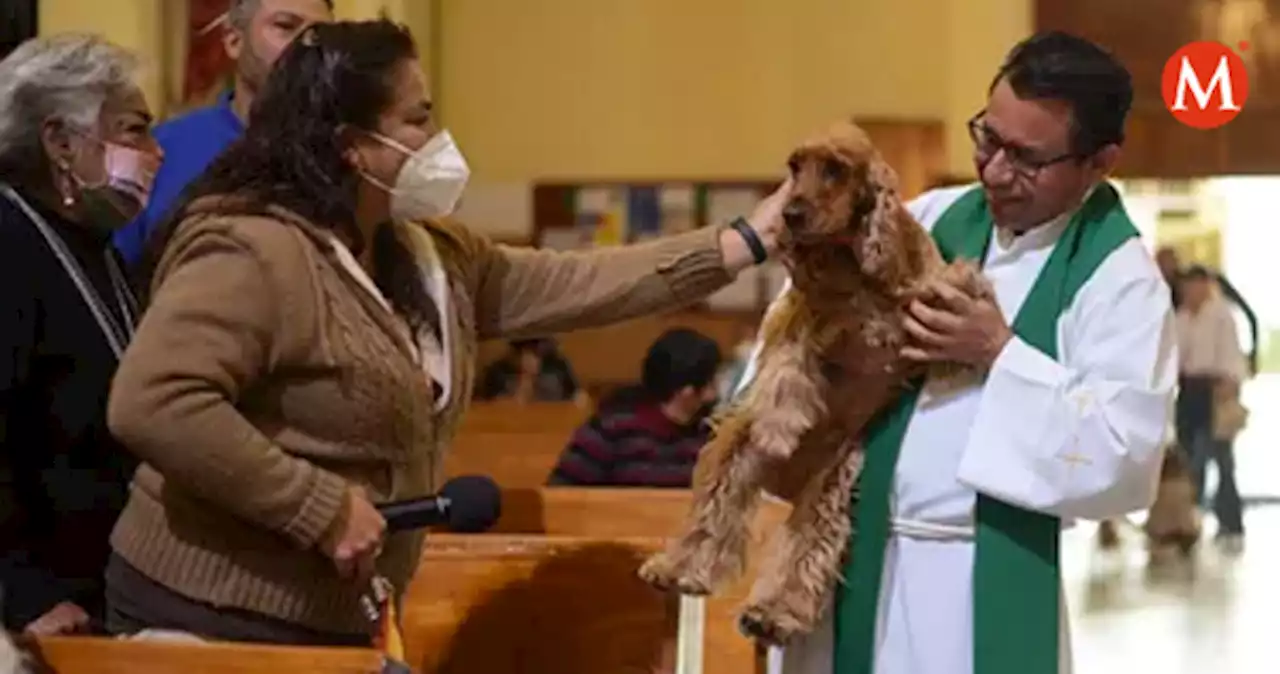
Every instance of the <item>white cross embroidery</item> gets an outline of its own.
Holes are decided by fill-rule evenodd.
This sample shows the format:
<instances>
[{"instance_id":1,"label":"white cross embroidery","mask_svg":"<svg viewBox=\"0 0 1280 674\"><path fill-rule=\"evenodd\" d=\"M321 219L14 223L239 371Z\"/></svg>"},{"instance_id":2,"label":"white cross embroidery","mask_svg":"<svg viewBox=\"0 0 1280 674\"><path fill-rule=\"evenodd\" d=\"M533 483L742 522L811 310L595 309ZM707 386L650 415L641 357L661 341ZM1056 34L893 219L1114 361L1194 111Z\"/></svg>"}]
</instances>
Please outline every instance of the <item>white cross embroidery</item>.
<instances>
[{"instance_id":1,"label":"white cross embroidery","mask_svg":"<svg viewBox=\"0 0 1280 674\"><path fill-rule=\"evenodd\" d=\"M1059 458L1073 467L1080 465L1091 465L1092 461L1090 458L1077 452L1073 452L1068 454L1062 455Z\"/></svg>"},{"instance_id":2,"label":"white cross embroidery","mask_svg":"<svg viewBox=\"0 0 1280 674\"><path fill-rule=\"evenodd\" d=\"M1092 459L1088 456L1080 451L1080 438L1078 433L1073 433L1069 450L1066 452L1058 455L1058 458L1069 465L1068 470L1069 474L1074 474L1075 467L1082 466L1087 466L1093 463Z\"/></svg>"},{"instance_id":3,"label":"white cross embroidery","mask_svg":"<svg viewBox=\"0 0 1280 674\"><path fill-rule=\"evenodd\" d=\"M1093 464L1092 459L1079 451L1080 440L1078 432L1072 434L1069 452L1059 455L1059 459L1067 463L1072 473L1077 466L1087 466ZM1091 404L1092 398L1088 392L1080 391L1070 397L1076 404L1079 412L1082 416Z\"/></svg>"}]
</instances>

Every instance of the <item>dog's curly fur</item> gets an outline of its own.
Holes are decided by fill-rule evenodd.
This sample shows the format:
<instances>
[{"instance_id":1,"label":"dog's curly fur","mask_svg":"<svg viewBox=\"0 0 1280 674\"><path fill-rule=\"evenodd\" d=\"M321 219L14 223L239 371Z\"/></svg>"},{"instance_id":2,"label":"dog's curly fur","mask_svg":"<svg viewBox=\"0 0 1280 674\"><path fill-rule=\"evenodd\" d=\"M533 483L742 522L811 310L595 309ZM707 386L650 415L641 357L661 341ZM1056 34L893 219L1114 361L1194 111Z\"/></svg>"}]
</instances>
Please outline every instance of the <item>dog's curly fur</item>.
<instances>
[{"instance_id":1,"label":"dog's curly fur","mask_svg":"<svg viewBox=\"0 0 1280 674\"><path fill-rule=\"evenodd\" d=\"M730 409L716 416L714 436L701 453L694 478L694 501L686 531L662 553L648 560L639 573L652 585L689 594L706 594L744 568L750 525L762 488L792 503L793 508L757 578L740 620L743 631L763 642L777 645L814 628L836 582L852 530L851 506L862 463L860 432L873 416L899 396L906 381L927 371L899 357L907 338L902 320L908 302L928 296L931 284L938 280L977 298L991 298L992 291L973 262L945 263L927 232L903 206L893 173L861 129L845 120L806 141L789 159L794 184L784 214L787 226L780 243L782 259L790 271L792 286L767 313L762 330L757 376ZM955 376L963 368L942 364L927 373L933 377Z\"/></svg>"}]
</instances>

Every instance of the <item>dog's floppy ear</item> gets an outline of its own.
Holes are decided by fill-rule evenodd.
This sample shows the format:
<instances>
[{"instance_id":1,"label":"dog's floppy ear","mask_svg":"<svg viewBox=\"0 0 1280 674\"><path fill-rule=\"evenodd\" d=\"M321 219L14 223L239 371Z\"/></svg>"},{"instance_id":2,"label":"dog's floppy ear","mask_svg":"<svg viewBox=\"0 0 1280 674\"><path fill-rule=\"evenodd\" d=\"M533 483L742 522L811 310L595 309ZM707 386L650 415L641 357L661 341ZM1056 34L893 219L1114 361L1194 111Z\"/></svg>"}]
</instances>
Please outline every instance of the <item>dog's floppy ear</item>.
<instances>
[{"instance_id":1,"label":"dog's floppy ear","mask_svg":"<svg viewBox=\"0 0 1280 674\"><path fill-rule=\"evenodd\" d=\"M868 164L865 183L865 198L870 204L870 209L864 219L865 235L859 257L860 266L865 274L894 285L898 274L903 273L900 257L907 252L902 249L904 242L900 240L898 231L903 209L898 190L898 179L896 173L877 153L871 157Z\"/></svg>"}]
</instances>

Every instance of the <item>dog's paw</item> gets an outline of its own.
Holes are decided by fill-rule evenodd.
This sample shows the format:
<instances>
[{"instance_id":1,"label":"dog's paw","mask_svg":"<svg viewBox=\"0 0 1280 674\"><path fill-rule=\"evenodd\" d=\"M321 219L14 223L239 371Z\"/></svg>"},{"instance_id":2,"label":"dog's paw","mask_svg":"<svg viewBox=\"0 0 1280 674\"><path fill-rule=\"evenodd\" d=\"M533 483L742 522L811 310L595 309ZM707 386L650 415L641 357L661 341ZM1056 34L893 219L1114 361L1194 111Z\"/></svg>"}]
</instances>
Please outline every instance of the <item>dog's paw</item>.
<instances>
[{"instance_id":1,"label":"dog's paw","mask_svg":"<svg viewBox=\"0 0 1280 674\"><path fill-rule=\"evenodd\" d=\"M681 594L700 596L710 594L710 584L709 579L693 573L673 561L670 556L664 553L656 555L645 562L639 570L638 574L640 578L653 587L665 591L676 591Z\"/></svg>"},{"instance_id":2,"label":"dog's paw","mask_svg":"<svg viewBox=\"0 0 1280 674\"><path fill-rule=\"evenodd\" d=\"M779 606L753 604L743 609L738 622L740 631L746 636L764 645L773 646L785 646L797 635L807 632L811 628L805 625L793 614Z\"/></svg>"},{"instance_id":3,"label":"dog's paw","mask_svg":"<svg viewBox=\"0 0 1280 674\"><path fill-rule=\"evenodd\" d=\"M658 554L647 560L640 568L638 572L639 577L650 585L662 590L670 590L676 587L677 580L673 567L666 554Z\"/></svg>"},{"instance_id":4,"label":"dog's paw","mask_svg":"<svg viewBox=\"0 0 1280 674\"><path fill-rule=\"evenodd\" d=\"M711 594L711 584L708 579L702 578L685 576L677 579L676 588L680 594L691 596L707 596Z\"/></svg>"}]
</instances>

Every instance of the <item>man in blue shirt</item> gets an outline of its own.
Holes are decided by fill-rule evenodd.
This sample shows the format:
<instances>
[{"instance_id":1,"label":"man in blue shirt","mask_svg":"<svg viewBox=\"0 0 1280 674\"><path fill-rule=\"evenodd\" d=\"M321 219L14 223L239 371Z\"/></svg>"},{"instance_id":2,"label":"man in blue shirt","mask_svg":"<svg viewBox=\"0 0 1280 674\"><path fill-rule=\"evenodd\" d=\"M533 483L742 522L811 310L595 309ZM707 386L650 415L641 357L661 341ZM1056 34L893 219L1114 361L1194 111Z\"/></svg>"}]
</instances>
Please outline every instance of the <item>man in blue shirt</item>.
<instances>
[{"instance_id":1,"label":"man in blue shirt","mask_svg":"<svg viewBox=\"0 0 1280 674\"><path fill-rule=\"evenodd\" d=\"M221 95L215 105L193 111L158 126L153 134L165 152L165 159L157 174L147 207L134 221L117 232L114 242L128 264L135 265L142 259L148 237L161 223L187 186L203 172L223 150L241 135L253 100L265 81L271 67L288 44L310 25L333 20L333 0L233 0L226 16L225 49L236 65L233 89Z\"/></svg>"}]
</instances>

